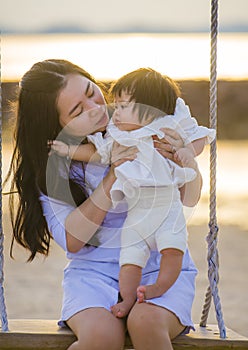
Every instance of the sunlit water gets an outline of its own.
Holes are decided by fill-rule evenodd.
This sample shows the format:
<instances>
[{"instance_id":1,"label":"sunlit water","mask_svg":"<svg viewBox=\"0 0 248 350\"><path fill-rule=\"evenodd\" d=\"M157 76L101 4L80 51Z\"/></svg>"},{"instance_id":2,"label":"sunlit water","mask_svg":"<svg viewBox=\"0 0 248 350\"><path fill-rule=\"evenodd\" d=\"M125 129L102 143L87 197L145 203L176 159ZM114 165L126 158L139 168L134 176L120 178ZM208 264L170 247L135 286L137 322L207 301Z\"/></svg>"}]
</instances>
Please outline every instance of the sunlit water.
<instances>
[{"instance_id":1,"label":"sunlit water","mask_svg":"<svg viewBox=\"0 0 248 350\"><path fill-rule=\"evenodd\" d=\"M2 77L3 81L19 79L35 62L50 58L60 58L67 59L83 67L98 79L115 79L128 72L139 67L149 66L174 78L182 79L201 78L208 78L210 69L210 38L208 33L201 34L82 34L36 35L24 36L2 35ZM218 56L217 64L218 78L224 78L244 79L248 77L248 33L238 33L226 34L220 33L218 39L217 52Z\"/></svg>"}]
</instances>

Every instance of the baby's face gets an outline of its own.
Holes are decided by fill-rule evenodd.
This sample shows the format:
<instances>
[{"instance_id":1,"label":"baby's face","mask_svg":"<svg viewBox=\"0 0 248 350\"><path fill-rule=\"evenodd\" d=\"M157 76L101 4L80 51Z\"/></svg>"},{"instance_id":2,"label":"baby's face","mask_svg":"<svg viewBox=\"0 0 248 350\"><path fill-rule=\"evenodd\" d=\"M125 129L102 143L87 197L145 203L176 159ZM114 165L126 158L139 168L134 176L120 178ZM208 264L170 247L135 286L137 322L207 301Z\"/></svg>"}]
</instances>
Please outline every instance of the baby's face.
<instances>
[{"instance_id":1,"label":"baby's face","mask_svg":"<svg viewBox=\"0 0 248 350\"><path fill-rule=\"evenodd\" d=\"M142 125L139 121L138 108L135 108L135 103L134 101L130 101L131 97L132 96L122 91L121 96L116 96L115 101L115 110L112 117L113 123L121 130L126 131L130 131L138 129L143 126Z\"/></svg>"}]
</instances>

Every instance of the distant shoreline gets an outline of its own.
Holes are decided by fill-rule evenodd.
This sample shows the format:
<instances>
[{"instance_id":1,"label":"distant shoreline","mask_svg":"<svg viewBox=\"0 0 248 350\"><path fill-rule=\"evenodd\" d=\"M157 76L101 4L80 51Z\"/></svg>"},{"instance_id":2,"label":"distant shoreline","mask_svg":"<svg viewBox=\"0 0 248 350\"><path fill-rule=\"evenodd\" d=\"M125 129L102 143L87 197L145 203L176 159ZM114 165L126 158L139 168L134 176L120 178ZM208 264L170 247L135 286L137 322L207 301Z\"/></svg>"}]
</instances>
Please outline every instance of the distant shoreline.
<instances>
[{"instance_id":1,"label":"distant shoreline","mask_svg":"<svg viewBox=\"0 0 248 350\"><path fill-rule=\"evenodd\" d=\"M238 80L231 79L233 80L219 80L218 83L218 131L218 139L239 140L247 140L248 121L247 114L247 101L248 79ZM190 80L177 80L181 88L182 96L186 102L190 107L192 116L195 116L200 124L207 126L209 125L209 81L205 79L198 79ZM18 82L14 81L4 82L2 84L2 110L3 124L6 124L10 119L13 114L10 108L10 101L14 101L18 85Z\"/></svg>"},{"instance_id":2,"label":"distant shoreline","mask_svg":"<svg viewBox=\"0 0 248 350\"><path fill-rule=\"evenodd\" d=\"M67 26L55 26L45 27L41 29L25 30L20 29L16 30L9 28L2 28L2 35L29 35L36 34L34 35L55 34L128 34L132 33L143 34L174 34L186 34L209 33L209 26L194 28L186 29L177 29L177 27L165 27L158 26L144 27L140 25L121 27L112 29L108 28L101 30L96 30L92 27L82 27L71 25ZM219 33L244 33L248 32L248 25L244 23L243 25L242 23L238 25L226 26L221 25L219 29Z\"/></svg>"}]
</instances>

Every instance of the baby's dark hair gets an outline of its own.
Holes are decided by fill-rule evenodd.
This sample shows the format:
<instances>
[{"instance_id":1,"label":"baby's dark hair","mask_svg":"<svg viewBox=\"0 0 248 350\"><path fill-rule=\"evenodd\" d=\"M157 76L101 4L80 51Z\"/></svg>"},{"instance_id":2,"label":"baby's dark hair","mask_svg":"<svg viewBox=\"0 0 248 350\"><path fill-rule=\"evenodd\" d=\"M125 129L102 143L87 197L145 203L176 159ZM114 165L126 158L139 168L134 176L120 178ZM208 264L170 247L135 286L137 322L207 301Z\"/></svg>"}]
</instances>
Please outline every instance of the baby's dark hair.
<instances>
[{"instance_id":1,"label":"baby's dark hair","mask_svg":"<svg viewBox=\"0 0 248 350\"><path fill-rule=\"evenodd\" d=\"M177 99L180 95L180 89L178 84L172 79L158 72L151 68L140 68L123 76L114 83L111 88L111 93L113 97L117 96L120 97L123 91L131 96L130 101L136 101L135 107L139 109L139 115L140 121L152 114L154 119L167 114L174 114Z\"/></svg>"}]
</instances>

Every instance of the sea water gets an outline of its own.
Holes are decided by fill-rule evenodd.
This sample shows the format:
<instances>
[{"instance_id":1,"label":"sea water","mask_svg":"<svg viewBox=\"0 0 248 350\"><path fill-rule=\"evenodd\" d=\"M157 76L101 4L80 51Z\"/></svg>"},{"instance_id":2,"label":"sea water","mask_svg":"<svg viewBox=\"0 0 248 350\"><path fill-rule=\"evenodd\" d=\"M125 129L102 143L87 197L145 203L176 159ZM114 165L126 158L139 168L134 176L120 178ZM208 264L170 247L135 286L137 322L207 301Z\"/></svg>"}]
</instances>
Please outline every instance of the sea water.
<instances>
[{"instance_id":1,"label":"sea water","mask_svg":"<svg viewBox=\"0 0 248 350\"><path fill-rule=\"evenodd\" d=\"M35 62L46 59L53 58L67 59L81 66L98 79L108 80L115 79L132 70L142 67L151 67L176 79L193 79L208 78L210 70L210 37L208 33L164 34L165 33L149 34L123 33L125 34L57 34L35 35L2 35L1 46L2 81L18 80ZM220 33L217 42L217 73L219 78L226 79L248 79L248 33Z\"/></svg>"}]
</instances>

